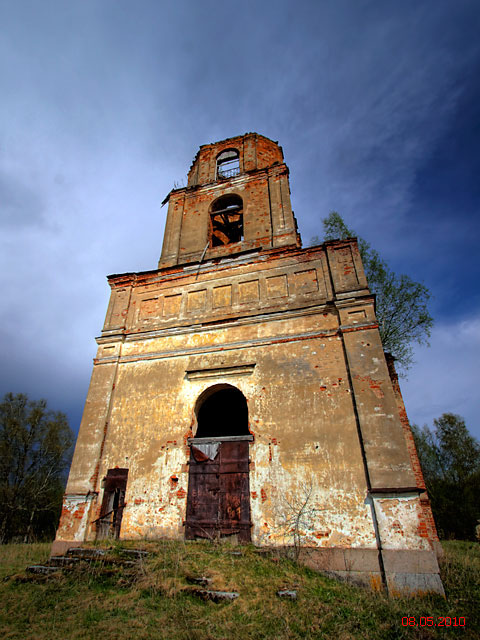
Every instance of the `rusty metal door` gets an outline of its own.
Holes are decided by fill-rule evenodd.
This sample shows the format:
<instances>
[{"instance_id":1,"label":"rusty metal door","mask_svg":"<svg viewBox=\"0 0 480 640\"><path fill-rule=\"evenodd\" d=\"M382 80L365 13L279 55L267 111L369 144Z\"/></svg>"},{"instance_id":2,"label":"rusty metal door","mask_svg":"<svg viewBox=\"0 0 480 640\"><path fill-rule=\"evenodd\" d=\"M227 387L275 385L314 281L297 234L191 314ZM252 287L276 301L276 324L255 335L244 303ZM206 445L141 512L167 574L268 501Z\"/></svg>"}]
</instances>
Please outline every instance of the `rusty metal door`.
<instances>
[{"instance_id":1,"label":"rusty metal door","mask_svg":"<svg viewBox=\"0 0 480 640\"><path fill-rule=\"evenodd\" d=\"M95 522L97 527L97 539L102 539L110 537L118 538L120 534L121 523L123 515L123 510L125 506L125 497L128 473L128 469L115 468L108 470L107 475L103 480L104 492L101 509L100 516Z\"/></svg>"},{"instance_id":2,"label":"rusty metal door","mask_svg":"<svg viewBox=\"0 0 480 640\"><path fill-rule=\"evenodd\" d=\"M235 438L217 439L208 443L191 442L185 535L187 539L202 538L214 538L237 534L240 541L251 541L251 533L249 485L249 443L247 439Z\"/></svg>"}]
</instances>

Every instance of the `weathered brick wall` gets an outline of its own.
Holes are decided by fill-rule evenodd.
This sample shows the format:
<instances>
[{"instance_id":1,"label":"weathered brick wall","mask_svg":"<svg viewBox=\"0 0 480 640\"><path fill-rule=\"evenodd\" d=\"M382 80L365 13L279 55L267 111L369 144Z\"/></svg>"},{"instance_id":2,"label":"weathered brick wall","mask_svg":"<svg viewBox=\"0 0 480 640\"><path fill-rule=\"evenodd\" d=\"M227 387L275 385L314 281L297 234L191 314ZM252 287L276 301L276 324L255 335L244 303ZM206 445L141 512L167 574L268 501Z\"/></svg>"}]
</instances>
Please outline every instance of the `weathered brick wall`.
<instances>
[{"instance_id":1,"label":"weathered brick wall","mask_svg":"<svg viewBox=\"0 0 480 640\"><path fill-rule=\"evenodd\" d=\"M419 536L427 538L434 543L439 540L429 498L426 489L422 471L412 432L406 411L393 358L390 354L386 354L386 360L396 399L399 415L402 425L412 467L418 487L424 489L420 496L420 500L422 507L422 516L419 520Z\"/></svg>"},{"instance_id":2,"label":"weathered brick wall","mask_svg":"<svg viewBox=\"0 0 480 640\"><path fill-rule=\"evenodd\" d=\"M131 278L120 277L111 279L113 300L107 313L104 331L112 332L124 327L130 332L136 333L154 329L189 325L193 323L232 319L243 316L250 316L269 311L316 305L333 297L326 254L322 247L305 251L272 251L263 253L262 260L255 255L236 260L235 269L228 266L205 265L198 269L178 269Z\"/></svg>"},{"instance_id":3,"label":"weathered brick wall","mask_svg":"<svg viewBox=\"0 0 480 640\"><path fill-rule=\"evenodd\" d=\"M205 185L216 181L216 161L221 152L231 149L235 149L239 152L240 160L240 168L242 172L249 172L270 167L276 164L282 164L284 160L282 151L278 144L261 135L251 133L243 136L239 136L215 143L201 146L199 151L188 173L188 186Z\"/></svg>"},{"instance_id":4,"label":"weathered brick wall","mask_svg":"<svg viewBox=\"0 0 480 640\"><path fill-rule=\"evenodd\" d=\"M287 246L301 246L291 205L288 178L288 169L283 162L283 154L277 144L261 136L252 134L201 147L190 171L188 187L171 191L168 198L169 204L162 254L159 264L159 268L181 263L230 255L251 249ZM214 248L210 242L210 216L212 204L220 197L227 194L239 196L243 201L243 218L244 238L242 242ZM216 159L223 150L236 146L240 156L240 175L230 179L216 179Z\"/></svg>"}]
</instances>

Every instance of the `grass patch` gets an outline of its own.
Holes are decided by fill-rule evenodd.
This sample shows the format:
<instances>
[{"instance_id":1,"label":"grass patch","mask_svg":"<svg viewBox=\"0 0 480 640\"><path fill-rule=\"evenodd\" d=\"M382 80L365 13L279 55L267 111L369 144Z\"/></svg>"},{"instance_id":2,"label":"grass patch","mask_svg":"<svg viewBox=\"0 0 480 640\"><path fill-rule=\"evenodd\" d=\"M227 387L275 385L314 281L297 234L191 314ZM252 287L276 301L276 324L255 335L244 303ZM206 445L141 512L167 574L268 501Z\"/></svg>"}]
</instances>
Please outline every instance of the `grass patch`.
<instances>
[{"instance_id":1,"label":"grass patch","mask_svg":"<svg viewBox=\"0 0 480 640\"><path fill-rule=\"evenodd\" d=\"M48 555L49 545L6 545L0 548L0 632L6 639L65 640L89 640L97 636L109 640L153 639L178 640L244 640L314 638L400 640L408 638L480 638L479 604L480 600L480 544L451 541L444 543L445 555L441 567L447 598L433 597L390 600L383 595L331 580L285 558L260 553L252 546L233 546L203 542L158 541L115 544L110 555L120 555L122 547L137 546L153 552L134 569L126 569L103 560L47 577L27 577L24 570L27 565L44 561ZM192 578L201 576L211 579L210 589L239 591L240 597L232 602L217 604L199 599L193 592ZM404 616L466 618L466 627L402 627ZM299 595L296 601L280 599L275 592L284 588L295 589Z\"/></svg>"},{"instance_id":2,"label":"grass patch","mask_svg":"<svg viewBox=\"0 0 480 640\"><path fill-rule=\"evenodd\" d=\"M0 580L3 580L6 576L14 574L18 572L24 571L26 566L36 564L40 564L44 562L48 559L51 547L51 543L39 543L35 544L12 544L0 545Z\"/></svg>"}]
</instances>

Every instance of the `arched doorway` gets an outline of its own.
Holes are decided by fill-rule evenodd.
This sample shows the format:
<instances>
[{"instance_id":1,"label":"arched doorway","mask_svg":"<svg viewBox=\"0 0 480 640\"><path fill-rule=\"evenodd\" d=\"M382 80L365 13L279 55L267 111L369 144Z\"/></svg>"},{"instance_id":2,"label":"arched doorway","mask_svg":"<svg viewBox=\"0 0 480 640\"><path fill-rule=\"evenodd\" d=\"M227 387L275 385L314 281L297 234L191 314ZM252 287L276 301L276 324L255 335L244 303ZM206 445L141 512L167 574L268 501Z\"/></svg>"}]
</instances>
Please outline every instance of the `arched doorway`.
<instances>
[{"instance_id":1,"label":"arched doorway","mask_svg":"<svg viewBox=\"0 0 480 640\"><path fill-rule=\"evenodd\" d=\"M195 409L198 427L194 438L189 440L190 448L189 477L185 534L187 539L202 538L214 538L232 535L238 535L239 540L250 541L251 537L249 486L249 443L253 438L248 431L248 409L246 399L238 389L229 385L216 385L206 390L198 399Z\"/></svg>"}]
</instances>

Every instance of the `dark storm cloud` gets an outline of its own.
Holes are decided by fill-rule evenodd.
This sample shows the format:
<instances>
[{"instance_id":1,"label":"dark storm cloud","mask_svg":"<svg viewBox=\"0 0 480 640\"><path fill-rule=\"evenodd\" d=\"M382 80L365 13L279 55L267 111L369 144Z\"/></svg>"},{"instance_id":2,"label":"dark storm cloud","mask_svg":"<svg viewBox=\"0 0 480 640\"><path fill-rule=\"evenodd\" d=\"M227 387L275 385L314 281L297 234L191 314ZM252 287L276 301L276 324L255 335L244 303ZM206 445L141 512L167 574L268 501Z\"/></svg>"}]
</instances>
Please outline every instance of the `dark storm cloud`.
<instances>
[{"instance_id":1,"label":"dark storm cloud","mask_svg":"<svg viewBox=\"0 0 480 640\"><path fill-rule=\"evenodd\" d=\"M168 2L112 0L0 3L0 177L3 206L0 269L9 276L4 283L1 308L2 389L45 395L78 422L95 350L93 336L100 332L108 296L105 274L155 268L160 253L165 213L159 205L174 183L183 181L199 145L254 130L280 142L291 170L292 198L304 241L321 233L320 219L334 208L391 261L395 268L427 283L433 290L439 326L457 329L475 324L480 304L470 292L479 267L465 244L479 232L473 184L461 179L467 169L478 176L478 145L466 143L478 133L476 81L480 60L478 3L471 1L406 2L355 0L328 2ZM463 405L441 380L436 366L428 376L433 397L437 378L446 405L461 406L473 416L473 404ZM461 338L457 352L445 350L445 365L460 362L469 340ZM431 352L441 361L445 332L434 333ZM465 142L454 147L460 121ZM459 206L455 210L449 194L454 192ZM463 167L456 178L451 169L454 165ZM448 144L455 156L449 164ZM431 412L439 408L432 398ZM442 169L435 159L445 158ZM459 186L449 191L449 181Z\"/></svg>"}]
</instances>

